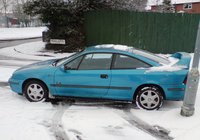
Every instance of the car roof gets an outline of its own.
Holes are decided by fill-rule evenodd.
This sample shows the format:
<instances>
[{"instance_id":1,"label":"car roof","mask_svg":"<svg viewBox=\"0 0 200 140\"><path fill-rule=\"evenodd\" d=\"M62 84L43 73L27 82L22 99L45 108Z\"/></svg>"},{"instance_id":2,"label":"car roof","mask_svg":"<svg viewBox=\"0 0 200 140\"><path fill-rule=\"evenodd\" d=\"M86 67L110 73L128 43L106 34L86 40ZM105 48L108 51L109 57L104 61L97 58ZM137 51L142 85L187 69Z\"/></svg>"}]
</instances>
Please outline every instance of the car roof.
<instances>
[{"instance_id":1,"label":"car roof","mask_svg":"<svg viewBox=\"0 0 200 140\"><path fill-rule=\"evenodd\" d=\"M90 47L86 48L84 52L108 52L121 53L129 55L136 56L140 59L147 60L147 59L153 62L154 64L157 63L156 65L167 64L170 62L170 61L166 59L152 53L132 47L124 45L107 44L103 44L101 45L97 45Z\"/></svg>"}]
</instances>

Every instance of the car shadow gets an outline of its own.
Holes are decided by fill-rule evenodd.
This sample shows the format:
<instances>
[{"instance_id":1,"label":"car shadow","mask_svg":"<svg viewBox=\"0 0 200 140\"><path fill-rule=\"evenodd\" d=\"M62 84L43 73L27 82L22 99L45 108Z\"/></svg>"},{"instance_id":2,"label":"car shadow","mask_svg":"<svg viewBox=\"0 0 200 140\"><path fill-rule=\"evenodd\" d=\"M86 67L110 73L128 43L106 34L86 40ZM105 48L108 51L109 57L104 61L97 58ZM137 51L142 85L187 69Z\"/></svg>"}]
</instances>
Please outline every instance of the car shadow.
<instances>
[{"instance_id":1,"label":"car shadow","mask_svg":"<svg viewBox=\"0 0 200 140\"><path fill-rule=\"evenodd\" d=\"M82 106L88 106L93 107L91 106L98 107L105 107L117 109L124 110L139 109L141 109L137 107L136 103L125 102L117 101L104 101L88 100L78 100L60 99L52 99L54 100L50 100L51 104L56 106L57 105L67 105ZM168 111L173 109L180 108L182 105L182 101L164 101L163 106L157 111Z\"/></svg>"},{"instance_id":2,"label":"car shadow","mask_svg":"<svg viewBox=\"0 0 200 140\"><path fill-rule=\"evenodd\" d=\"M58 105L70 105L68 104L75 106L86 106L93 107L91 106L98 107L104 107L118 109L122 110L139 109L135 103L122 102L118 101L99 101L91 100L93 101L89 100L75 100L63 99L61 100L57 99L59 100L52 99L54 100L50 100L51 104L55 106Z\"/></svg>"}]
</instances>

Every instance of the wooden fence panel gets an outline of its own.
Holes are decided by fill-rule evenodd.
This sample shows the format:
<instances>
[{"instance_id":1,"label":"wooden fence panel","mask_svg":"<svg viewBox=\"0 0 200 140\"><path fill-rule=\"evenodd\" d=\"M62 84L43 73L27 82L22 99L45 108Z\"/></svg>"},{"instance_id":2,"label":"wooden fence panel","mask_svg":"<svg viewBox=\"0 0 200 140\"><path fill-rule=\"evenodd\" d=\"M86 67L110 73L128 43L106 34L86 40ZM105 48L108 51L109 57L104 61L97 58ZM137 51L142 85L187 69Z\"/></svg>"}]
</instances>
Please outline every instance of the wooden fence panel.
<instances>
[{"instance_id":1,"label":"wooden fence panel","mask_svg":"<svg viewBox=\"0 0 200 140\"><path fill-rule=\"evenodd\" d=\"M196 36L198 25L200 19L200 15L196 14L189 14L167 13L156 13L144 12L122 11L101 10L99 11L92 11L85 14L85 25L87 45L89 46L99 44L120 44L133 46L142 49L148 50L157 53L173 53L179 51L193 52L195 44Z\"/></svg>"}]
</instances>

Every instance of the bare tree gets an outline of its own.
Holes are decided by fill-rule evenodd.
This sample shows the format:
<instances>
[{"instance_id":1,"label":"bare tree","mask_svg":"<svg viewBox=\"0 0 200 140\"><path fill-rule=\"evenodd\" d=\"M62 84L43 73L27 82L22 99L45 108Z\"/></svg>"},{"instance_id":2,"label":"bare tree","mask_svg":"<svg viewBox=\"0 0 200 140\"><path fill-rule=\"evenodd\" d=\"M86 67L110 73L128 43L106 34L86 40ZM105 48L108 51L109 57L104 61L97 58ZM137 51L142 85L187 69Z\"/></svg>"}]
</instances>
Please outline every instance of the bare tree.
<instances>
[{"instance_id":1,"label":"bare tree","mask_svg":"<svg viewBox=\"0 0 200 140\"><path fill-rule=\"evenodd\" d=\"M11 0L0 0L0 4L2 5L2 10L4 14L6 21L6 27L10 28L9 27L9 24L7 12L8 12L8 7L11 2Z\"/></svg>"},{"instance_id":2,"label":"bare tree","mask_svg":"<svg viewBox=\"0 0 200 140\"><path fill-rule=\"evenodd\" d=\"M25 14L23 8L23 4L24 6L25 2L29 1L27 0L16 0L14 5L13 6L13 13L16 18L17 18L20 23L22 23L22 26L26 26L27 28L28 24L28 15Z\"/></svg>"}]
</instances>

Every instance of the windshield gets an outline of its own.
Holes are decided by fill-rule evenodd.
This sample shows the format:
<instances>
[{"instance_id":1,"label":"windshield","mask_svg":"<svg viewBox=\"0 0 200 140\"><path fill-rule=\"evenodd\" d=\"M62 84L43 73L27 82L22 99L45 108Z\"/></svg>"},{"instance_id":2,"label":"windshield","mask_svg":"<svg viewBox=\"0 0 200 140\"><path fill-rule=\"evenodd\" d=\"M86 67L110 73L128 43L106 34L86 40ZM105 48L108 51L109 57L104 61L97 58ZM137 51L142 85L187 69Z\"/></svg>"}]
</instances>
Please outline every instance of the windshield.
<instances>
[{"instance_id":1,"label":"windshield","mask_svg":"<svg viewBox=\"0 0 200 140\"><path fill-rule=\"evenodd\" d=\"M136 49L134 49L133 52L134 53L142 56L154 61L159 63L162 64L169 64L170 62L167 58L161 57L155 54L151 53L147 51Z\"/></svg>"},{"instance_id":2,"label":"windshield","mask_svg":"<svg viewBox=\"0 0 200 140\"><path fill-rule=\"evenodd\" d=\"M70 55L70 56L59 59L54 62L53 65L56 66L60 65L70 59L74 56L80 53L81 52L76 52L78 53L72 53L72 55Z\"/></svg>"}]
</instances>

